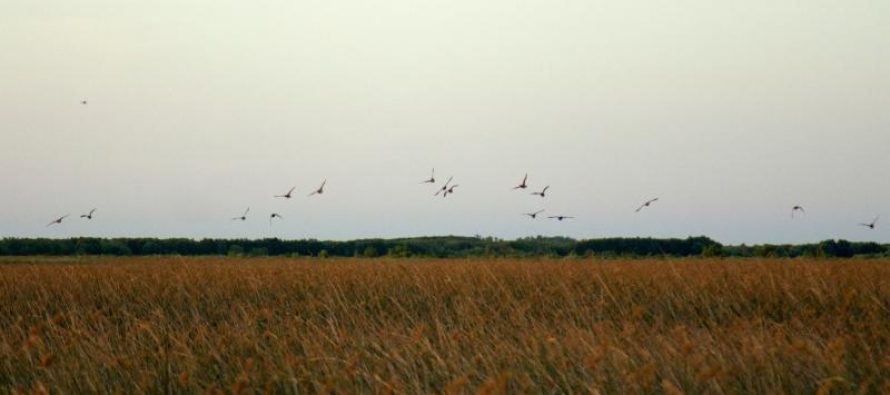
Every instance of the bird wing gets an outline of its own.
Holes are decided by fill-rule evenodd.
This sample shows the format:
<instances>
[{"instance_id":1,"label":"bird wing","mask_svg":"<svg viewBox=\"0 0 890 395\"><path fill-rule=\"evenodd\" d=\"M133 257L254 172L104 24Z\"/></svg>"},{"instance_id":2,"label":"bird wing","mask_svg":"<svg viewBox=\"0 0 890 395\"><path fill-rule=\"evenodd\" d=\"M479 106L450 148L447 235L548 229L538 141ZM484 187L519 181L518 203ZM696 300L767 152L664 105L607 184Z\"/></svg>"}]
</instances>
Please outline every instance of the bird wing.
<instances>
[{"instance_id":1,"label":"bird wing","mask_svg":"<svg viewBox=\"0 0 890 395\"><path fill-rule=\"evenodd\" d=\"M522 183L523 185L526 184L528 176L526 172L526 174L524 176Z\"/></svg>"},{"instance_id":2,"label":"bird wing","mask_svg":"<svg viewBox=\"0 0 890 395\"><path fill-rule=\"evenodd\" d=\"M539 210L534 213L535 215L540 214L540 213L545 211L546 210L543 209Z\"/></svg>"},{"instance_id":3,"label":"bird wing","mask_svg":"<svg viewBox=\"0 0 890 395\"><path fill-rule=\"evenodd\" d=\"M92 216L92 215L96 210L96 208L94 208L90 210L89 215Z\"/></svg>"},{"instance_id":4,"label":"bird wing","mask_svg":"<svg viewBox=\"0 0 890 395\"><path fill-rule=\"evenodd\" d=\"M445 184L446 187L453 179L453 176L452 176L450 177L449 177Z\"/></svg>"},{"instance_id":5,"label":"bird wing","mask_svg":"<svg viewBox=\"0 0 890 395\"><path fill-rule=\"evenodd\" d=\"M243 215L243 216L247 216L246 215L250 210L249 206L245 211Z\"/></svg>"},{"instance_id":6,"label":"bird wing","mask_svg":"<svg viewBox=\"0 0 890 395\"><path fill-rule=\"evenodd\" d=\"M295 186L293 187L288 191L286 195L290 195L292 193L295 188Z\"/></svg>"}]
</instances>

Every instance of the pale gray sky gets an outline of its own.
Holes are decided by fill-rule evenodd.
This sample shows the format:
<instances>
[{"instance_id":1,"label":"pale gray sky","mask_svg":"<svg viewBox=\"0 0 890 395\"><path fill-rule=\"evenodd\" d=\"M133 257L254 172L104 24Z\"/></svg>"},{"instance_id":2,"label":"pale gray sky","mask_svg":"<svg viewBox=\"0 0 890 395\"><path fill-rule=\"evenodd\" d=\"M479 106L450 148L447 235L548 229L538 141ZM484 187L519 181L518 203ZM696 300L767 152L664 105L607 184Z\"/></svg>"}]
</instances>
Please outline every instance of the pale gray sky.
<instances>
[{"instance_id":1,"label":"pale gray sky","mask_svg":"<svg viewBox=\"0 0 890 395\"><path fill-rule=\"evenodd\" d=\"M890 110L890 1L848 1L436 1L122 1L5 0L0 8L0 205L0 236L134 236L344 238L458 234L513 238L532 235L681 237L704 234L723 242L802 242L833 238L890 241ZM418 184L434 165L441 180L452 174L460 187L446 199L431 197L436 188ZM528 171L531 189L552 185L545 200L509 189ZM571 221L529 220L519 214L539 209L579 217ZM97 206L93 222L71 217L60 226L44 226L57 215L84 213ZM870 232L856 225L884 213L887 225ZM296 198L287 202L271 198L296 184ZM326 177L328 185L324 196L304 197ZM635 206L656 195L662 200L636 215ZM790 207L803 204L808 213L791 222ZM252 209L247 223L230 221L248 206ZM286 218L270 228L267 215L275 210Z\"/></svg>"}]
</instances>

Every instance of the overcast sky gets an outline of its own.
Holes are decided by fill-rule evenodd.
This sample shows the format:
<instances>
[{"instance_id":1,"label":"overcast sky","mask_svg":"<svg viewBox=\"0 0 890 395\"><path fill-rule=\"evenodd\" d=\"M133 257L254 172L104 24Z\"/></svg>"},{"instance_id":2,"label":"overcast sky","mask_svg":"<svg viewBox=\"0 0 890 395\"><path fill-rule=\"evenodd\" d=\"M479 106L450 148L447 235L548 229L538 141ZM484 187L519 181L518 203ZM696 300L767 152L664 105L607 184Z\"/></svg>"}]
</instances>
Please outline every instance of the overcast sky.
<instances>
[{"instance_id":1,"label":"overcast sky","mask_svg":"<svg viewBox=\"0 0 890 395\"><path fill-rule=\"evenodd\" d=\"M336 239L457 234L512 238L533 235L682 237L705 234L724 243L803 242L834 238L890 242L890 1L592 1L423 1L244 1L4 0L0 20L0 236L49 236L267 237ZM439 182L452 175L459 186L447 199L432 197L436 187L420 184L433 166ZM519 215L537 210L578 217L561 222ZM887 221L872 231L856 225L883 213ZM662 200L636 215L633 209L653 196ZM329 180L324 195L305 197L324 179ZM531 190L512 191L527 171ZM790 207L799 204L808 211L792 221ZM64 213L73 215L57 227L45 224ZM273 199L296 185L294 200ZM98 207L92 222L75 217ZM529 193L550 184L544 200ZM251 207L247 222L230 220ZM285 216L270 228L270 212Z\"/></svg>"}]
</instances>

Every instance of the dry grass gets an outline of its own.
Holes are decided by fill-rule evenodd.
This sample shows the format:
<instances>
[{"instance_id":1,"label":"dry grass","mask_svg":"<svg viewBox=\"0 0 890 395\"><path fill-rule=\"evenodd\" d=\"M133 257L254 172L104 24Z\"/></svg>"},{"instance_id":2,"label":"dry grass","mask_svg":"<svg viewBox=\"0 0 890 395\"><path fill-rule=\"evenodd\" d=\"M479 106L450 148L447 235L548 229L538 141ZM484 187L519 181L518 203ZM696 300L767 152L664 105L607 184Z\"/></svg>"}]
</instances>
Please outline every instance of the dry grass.
<instances>
[{"instance_id":1,"label":"dry grass","mask_svg":"<svg viewBox=\"0 0 890 395\"><path fill-rule=\"evenodd\" d=\"M9 261L0 264L0 392L133 393L151 392L300 393L332 392L459 393L543 392L646 393L890 393L890 261L668 261L350 260L181 258L157 258Z\"/></svg>"}]
</instances>

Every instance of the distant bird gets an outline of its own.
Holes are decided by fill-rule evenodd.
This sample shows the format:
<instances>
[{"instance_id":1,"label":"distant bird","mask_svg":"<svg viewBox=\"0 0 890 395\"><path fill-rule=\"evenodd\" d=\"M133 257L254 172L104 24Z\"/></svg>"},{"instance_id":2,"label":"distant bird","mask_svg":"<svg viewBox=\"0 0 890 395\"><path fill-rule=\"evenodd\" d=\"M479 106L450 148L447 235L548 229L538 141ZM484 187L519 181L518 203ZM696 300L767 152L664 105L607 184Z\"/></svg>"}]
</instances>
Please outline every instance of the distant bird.
<instances>
[{"instance_id":1,"label":"distant bird","mask_svg":"<svg viewBox=\"0 0 890 395\"><path fill-rule=\"evenodd\" d=\"M860 223L859 225L872 229L875 229L876 224L878 221L880 217L881 216L877 216L871 223Z\"/></svg>"},{"instance_id":2,"label":"distant bird","mask_svg":"<svg viewBox=\"0 0 890 395\"><path fill-rule=\"evenodd\" d=\"M534 219L538 216L537 215L544 211L546 210L542 209L532 213L523 213L522 215L528 216L532 219Z\"/></svg>"},{"instance_id":3,"label":"distant bird","mask_svg":"<svg viewBox=\"0 0 890 395\"><path fill-rule=\"evenodd\" d=\"M88 104L87 100L82 100L81 103L82 105L86 105Z\"/></svg>"},{"instance_id":4,"label":"distant bird","mask_svg":"<svg viewBox=\"0 0 890 395\"><path fill-rule=\"evenodd\" d=\"M527 180L528 176L527 173L526 173L521 183L513 188L514 190L517 189L526 189L527 187Z\"/></svg>"},{"instance_id":5,"label":"distant bird","mask_svg":"<svg viewBox=\"0 0 890 395\"><path fill-rule=\"evenodd\" d=\"M567 216L560 215L558 216L550 216L547 218L552 219L556 219L560 221L562 221L565 219L570 219L575 217Z\"/></svg>"},{"instance_id":6,"label":"distant bird","mask_svg":"<svg viewBox=\"0 0 890 395\"><path fill-rule=\"evenodd\" d=\"M324 188L326 183L326 179L325 179L318 189L314 191L307 195L308 196L312 196L316 194L323 194L324 192Z\"/></svg>"},{"instance_id":7,"label":"distant bird","mask_svg":"<svg viewBox=\"0 0 890 395\"><path fill-rule=\"evenodd\" d=\"M59 224L61 224L63 220L69 216L69 214L67 214L63 216L56 219L52 221L46 225L48 227L52 225Z\"/></svg>"},{"instance_id":8,"label":"distant bird","mask_svg":"<svg viewBox=\"0 0 890 395\"><path fill-rule=\"evenodd\" d=\"M295 187L292 187L286 194L282 195L277 195L273 197L279 198L281 198L290 199L292 196L292 192L294 191Z\"/></svg>"},{"instance_id":9,"label":"distant bird","mask_svg":"<svg viewBox=\"0 0 890 395\"><path fill-rule=\"evenodd\" d=\"M90 210L88 214L86 214L80 215L80 218L87 218L85 219L91 220L93 216L93 213L97 210L94 208Z\"/></svg>"},{"instance_id":10,"label":"distant bird","mask_svg":"<svg viewBox=\"0 0 890 395\"><path fill-rule=\"evenodd\" d=\"M541 196L542 198L546 196L546 193L549 188L549 184L548 186L545 186L545 187L542 191L538 192L533 192L530 194Z\"/></svg>"},{"instance_id":11,"label":"distant bird","mask_svg":"<svg viewBox=\"0 0 890 395\"><path fill-rule=\"evenodd\" d=\"M450 186L448 190L447 189L443 195L443 197L447 197L448 194L453 194L454 192L454 188L458 187L460 185L456 184L451 186Z\"/></svg>"},{"instance_id":12,"label":"distant bird","mask_svg":"<svg viewBox=\"0 0 890 395\"><path fill-rule=\"evenodd\" d=\"M272 213L270 216L269 220L270 226L272 225L272 221L274 218L283 219L283 218L280 214L276 213Z\"/></svg>"},{"instance_id":13,"label":"distant bird","mask_svg":"<svg viewBox=\"0 0 890 395\"><path fill-rule=\"evenodd\" d=\"M431 172L431 177L428 179L421 182L422 183L435 183L435 169L433 168Z\"/></svg>"},{"instance_id":14,"label":"distant bird","mask_svg":"<svg viewBox=\"0 0 890 395\"><path fill-rule=\"evenodd\" d=\"M249 206L245 211L242 216L238 217L233 217L232 220L237 220L246 221L246 216L250 210Z\"/></svg>"},{"instance_id":15,"label":"distant bird","mask_svg":"<svg viewBox=\"0 0 890 395\"><path fill-rule=\"evenodd\" d=\"M658 196L645 202L635 210L635 212L639 212L644 208L650 207L652 203L653 203L659 200Z\"/></svg>"},{"instance_id":16,"label":"distant bird","mask_svg":"<svg viewBox=\"0 0 890 395\"><path fill-rule=\"evenodd\" d=\"M438 196L440 194L444 192L447 196L449 185L449 183L452 181L453 177L449 177L449 178L446 182L434 195L434 196Z\"/></svg>"},{"instance_id":17,"label":"distant bird","mask_svg":"<svg viewBox=\"0 0 890 395\"><path fill-rule=\"evenodd\" d=\"M791 218L793 219L796 211L800 211L801 213L805 213L805 211L803 207L798 205L796 205L792 208L791 213Z\"/></svg>"}]
</instances>

